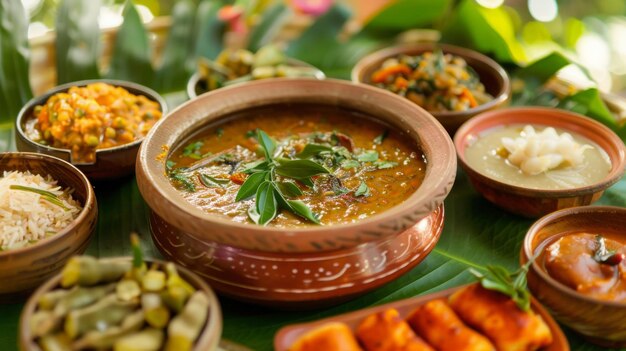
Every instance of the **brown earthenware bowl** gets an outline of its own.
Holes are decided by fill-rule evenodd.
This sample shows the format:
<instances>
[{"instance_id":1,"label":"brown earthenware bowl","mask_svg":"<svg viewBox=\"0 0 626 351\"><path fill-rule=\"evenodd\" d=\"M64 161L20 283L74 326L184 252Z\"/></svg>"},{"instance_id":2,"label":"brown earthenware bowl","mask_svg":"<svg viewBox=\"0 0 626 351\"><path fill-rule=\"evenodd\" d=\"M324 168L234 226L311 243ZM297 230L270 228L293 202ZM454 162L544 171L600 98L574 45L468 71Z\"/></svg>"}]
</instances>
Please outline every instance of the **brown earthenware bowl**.
<instances>
[{"instance_id":1,"label":"brown earthenware bowl","mask_svg":"<svg viewBox=\"0 0 626 351\"><path fill-rule=\"evenodd\" d=\"M472 184L485 198L501 208L525 217L535 218L560 209L577 206L588 205L599 199L606 189L617 182L623 176L626 165L626 147L621 139L607 127L596 121L578 114L554 108L531 107L501 109L482 114L465 123L455 135L454 140L460 164L468 175ZM465 150L470 145L483 133L490 129L513 124L527 124L549 126L576 133L592 141L605 151L611 162L612 167L606 177L600 181L586 186L560 190L551 190L533 189L507 184L489 177L471 167L465 159Z\"/></svg>"},{"instance_id":2,"label":"brown earthenware bowl","mask_svg":"<svg viewBox=\"0 0 626 351\"><path fill-rule=\"evenodd\" d=\"M291 79L268 79L220 89L201 96L181 106L166 119L160 121L149 134L139 152L137 164L137 179L140 191L153 212L150 226L157 245L165 256L187 266L207 278L216 289L229 295L257 302L296 305L298 301L316 301L321 303L364 292L380 285L417 264L433 246L441 230L443 213L440 207L451 188L456 172L456 159L450 139L439 123L425 111L407 100L379 89L337 80ZM283 229L235 222L222 217L205 213L184 199L170 183L164 166L168 150L172 150L192 133L213 122L236 112L281 103L330 105L362 112L400 129L420 147L428 161L425 177L420 188L403 203L378 215L350 224Z\"/></svg>"},{"instance_id":3,"label":"brown earthenware bowl","mask_svg":"<svg viewBox=\"0 0 626 351\"><path fill-rule=\"evenodd\" d=\"M0 177L4 171L27 171L44 176L51 175L61 187L74 189L72 196L84 207L75 219L61 232L25 247L0 252L0 303L17 301L23 298L42 283L57 273L71 256L84 252L95 229L98 211L94 192L91 185L85 176L75 167L61 159L41 154L14 152L0 153Z\"/></svg>"},{"instance_id":4,"label":"brown earthenware bowl","mask_svg":"<svg viewBox=\"0 0 626 351\"><path fill-rule=\"evenodd\" d=\"M528 285L533 295L550 310L556 319L586 337L592 342L609 347L626 347L626 302L619 302L603 301L582 294L562 284L551 277L543 267L543 258L541 254L533 263L528 273ZM597 206L584 206L565 209L549 214L535 222L528 231L525 237L520 255L521 264L528 262L529 258L544 250L546 246L564 234L578 232L601 233L605 232L620 233L623 239L622 243L626 242L626 208Z\"/></svg>"},{"instance_id":5,"label":"brown earthenware bowl","mask_svg":"<svg viewBox=\"0 0 626 351\"><path fill-rule=\"evenodd\" d=\"M52 95L69 90L72 86L83 86L99 82L121 87L136 95L143 95L159 104L162 112L162 119L167 115L167 106L164 99L156 92L144 86L130 82L104 79L98 80L89 80L74 82L55 87L44 94L29 101L18 114L16 125L16 146L19 151L43 153L60 158L73 164L81 170L90 180L102 180L119 178L133 174L137 153L143 138L134 141L130 143L114 147L96 150L96 160L92 163L73 162L70 150L43 145L28 138L25 131L26 122L32 118L35 107L44 104Z\"/></svg>"},{"instance_id":6,"label":"brown earthenware bowl","mask_svg":"<svg viewBox=\"0 0 626 351\"><path fill-rule=\"evenodd\" d=\"M446 129L452 135L467 120L480 113L498 108L508 104L511 97L509 77L504 69L496 62L488 57L469 49L450 45L434 43L422 43L396 46L380 50L363 57L354 67L351 74L351 81L371 84L371 77L374 72L379 69L385 60L402 55L410 55L414 56L440 49L444 52L461 57L475 70L486 90L494 99L486 103L464 111L445 111L441 112L429 111Z\"/></svg>"},{"instance_id":7,"label":"brown earthenware bowl","mask_svg":"<svg viewBox=\"0 0 626 351\"><path fill-rule=\"evenodd\" d=\"M177 270L182 278L188 282L195 288L205 293L209 299L209 308L207 321L193 347L192 351L211 351L216 350L222 333L222 318L220 305L212 289L201 279L196 275L183 267L177 266ZM33 316L37 309L38 302L42 295L54 289L59 288L61 277L60 273L49 280L35 291L26 303L21 313L19 324L19 342L20 350L25 351L41 351L41 348L35 342L31 333L30 323ZM116 260L122 260L131 261L132 257L117 257L104 259L105 261ZM165 262L158 260L146 260L148 264L153 263L164 264Z\"/></svg>"},{"instance_id":8,"label":"brown earthenware bowl","mask_svg":"<svg viewBox=\"0 0 626 351\"><path fill-rule=\"evenodd\" d=\"M204 78L201 76L199 72L195 72L190 78L187 83L186 91L189 99L193 99L202 94L208 92ZM326 78L324 72L309 64L303 61L291 58L287 58L287 65L295 67L303 67L310 68L314 70L314 74L315 79L322 80ZM238 83L238 84L247 83L247 82Z\"/></svg>"}]
</instances>

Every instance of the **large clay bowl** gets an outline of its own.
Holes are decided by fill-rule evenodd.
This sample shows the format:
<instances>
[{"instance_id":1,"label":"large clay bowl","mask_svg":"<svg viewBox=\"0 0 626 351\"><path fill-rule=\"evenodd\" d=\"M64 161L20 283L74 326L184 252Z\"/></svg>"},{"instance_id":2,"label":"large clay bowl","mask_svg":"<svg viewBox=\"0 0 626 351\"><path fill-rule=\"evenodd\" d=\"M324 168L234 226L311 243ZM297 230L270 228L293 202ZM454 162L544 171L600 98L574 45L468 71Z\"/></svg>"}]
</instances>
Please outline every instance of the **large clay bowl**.
<instances>
[{"instance_id":1,"label":"large clay bowl","mask_svg":"<svg viewBox=\"0 0 626 351\"><path fill-rule=\"evenodd\" d=\"M134 141L130 143L114 147L96 150L96 160L92 163L73 162L70 150L58 148L40 144L28 138L25 132L25 124L32 117L35 106L44 104L53 94L66 91L72 86L85 86L89 84L100 82L122 87L134 95L143 95L159 104L164 118L167 113L167 106L164 99L157 93L151 89L135 83L124 81L101 79L99 80L89 80L74 82L58 86L31 100L19 112L16 123L16 146L19 151L42 153L60 158L73 164L81 170L90 180L102 180L119 178L130 175L134 172L136 157L138 150L143 138Z\"/></svg>"},{"instance_id":2,"label":"large clay bowl","mask_svg":"<svg viewBox=\"0 0 626 351\"><path fill-rule=\"evenodd\" d=\"M377 252L376 245L393 245L387 242L393 238L408 236L413 227L424 218L436 217L441 214L434 214L450 191L456 172L456 159L451 141L443 128L432 116L414 104L393 94L368 86L333 80L320 81L312 79L269 79L221 89L201 96L181 106L166 119L159 122L149 134L139 152L137 164L137 179L140 191L153 212L152 231L164 254L180 263L192 265L190 261L204 254L208 262L192 267L198 273L213 277L218 268L226 283L210 278L216 289L243 298L259 300L271 300L277 297L266 291L276 282L262 277L255 282L257 292L251 296L248 289L249 281L241 280L244 274L238 265L245 265L248 260L226 265L214 266L209 263L216 259L215 253L234 252L244 255L267 254L267 259L284 260L284 266L303 274L306 267L298 267L296 262L302 258L324 256L333 252L346 256L346 249L364 250L368 247ZM405 132L423 151L428 161L425 177L421 187L403 203L380 214L355 223L327 226L313 226L290 229L283 229L234 222L225 218L205 213L186 201L170 183L165 172L165 150L172 150L180 142L205 125L243 110L282 103L300 103L339 106L368 114ZM385 282L384 266L372 280L377 282L367 286L372 288ZM203 249L186 252L170 249L182 243L192 250L202 245ZM433 235L438 231L419 227L419 232L429 231ZM427 220L422 226L430 226L439 220ZM317 289L316 284L312 280L307 289ZM345 294L354 294L358 288L346 290ZM232 290L238 285L243 286L241 291ZM346 278L341 281L350 286L350 280ZM303 299L314 296L304 294ZM415 264L416 259L406 258ZM337 264L352 263L348 260Z\"/></svg>"},{"instance_id":3,"label":"large clay bowl","mask_svg":"<svg viewBox=\"0 0 626 351\"><path fill-rule=\"evenodd\" d=\"M442 206L407 230L380 240L368 242L355 247L311 253L276 253L242 249L237 247L199 240L192 236L177 229L152 212L150 222L153 240L156 246L168 259L175 260L208 280L215 289L228 296L260 304L292 309L320 307L342 302L393 280L408 271L426 258L437 242L443 229L444 211Z\"/></svg>"},{"instance_id":4,"label":"large clay bowl","mask_svg":"<svg viewBox=\"0 0 626 351\"><path fill-rule=\"evenodd\" d=\"M598 200L606 189L617 182L623 176L626 165L626 147L621 139L607 127L598 122L584 116L554 108L532 107L502 109L485 113L465 123L456 134L454 140L460 164L468 175L472 184L487 200L508 211L526 217L535 218L557 210L570 207L588 205ZM480 134L493 128L514 124L527 124L549 126L576 133L592 141L605 151L610 159L612 167L604 179L590 185L560 190L551 190L533 189L507 184L489 177L471 167L467 162L465 156L465 150Z\"/></svg>"},{"instance_id":5,"label":"large clay bowl","mask_svg":"<svg viewBox=\"0 0 626 351\"><path fill-rule=\"evenodd\" d=\"M95 229L98 211L94 192L87 178L75 167L60 159L46 155L30 153L9 152L0 154L0 175L5 171L27 171L44 176L49 175L58 181L59 186L75 189L72 195L83 207L79 215L65 229L53 236L46 238L26 247L4 251L0 251L0 303L11 302L24 298L42 283L57 273L71 256L84 252Z\"/></svg>"},{"instance_id":6,"label":"large clay bowl","mask_svg":"<svg viewBox=\"0 0 626 351\"><path fill-rule=\"evenodd\" d=\"M444 52L461 57L476 71L487 92L495 98L486 103L464 111L446 111L440 112L430 111L435 118L447 129L451 136L467 120L480 113L498 108L508 104L511 97L510 81L506 72L498 63L488 57L469 49L450 45L434 43L421 43L417 44L408 44L386 48L372 53L362 58L354 67L351 74L351 81L371 84L371 75L381 67L382 63L389 58L405 55L415 56L438 49Z\"/></svg>"},{"instance_id":7,"label":"large clay bowl","mask_svg":"<svg viewBox=\"0 0 626 351\"><path fill-rule=\"evenodd\" d=\"M553 316L560 322L573 329L595 343L608 347L622 348L626 346L626 302L619 302L603 301L582 294L553 279L542 267L543 263L541 255L532 265L528 273L528 285L534 297L550 310ZM520 255L521 263L525 263L538 252L543 250L545 246L564 234L577 232L600 233L606 232L619 233L623 238L622 242L626 242L626 208L612 207L587 206L564 209L550 214L540 219L531 226L526 235Z\"/></svg>"},{"instance_id":8,"label":"large clay bowl","mask_svg":"<svg viewBox=\"0 0 626 351\"><path fill-rule=\"evenodd\" d=\"M200 333L194 345L192 351L211 351L216 350L221 337L222 327L222 318L220 305L212 289L205 282L192 272L178 265L177 270L182 278L188 282L195 288L205 293L209 299L209 308L207 321ZM25 351L41 351L40 347L34 342L30 326L31 319L37 308L38 302L42 295L54 289L59 288L61 277L60 273L49 280L32 294L34 295L29 298L22 311L19 324L19 342L20 350ZM132 257L118 257L114 258L108 258L105 260L125 260L130 261ZM165 262L157 260L146 260L147 263L155 263L164 264Z\"/></svg>"}]
</instances>

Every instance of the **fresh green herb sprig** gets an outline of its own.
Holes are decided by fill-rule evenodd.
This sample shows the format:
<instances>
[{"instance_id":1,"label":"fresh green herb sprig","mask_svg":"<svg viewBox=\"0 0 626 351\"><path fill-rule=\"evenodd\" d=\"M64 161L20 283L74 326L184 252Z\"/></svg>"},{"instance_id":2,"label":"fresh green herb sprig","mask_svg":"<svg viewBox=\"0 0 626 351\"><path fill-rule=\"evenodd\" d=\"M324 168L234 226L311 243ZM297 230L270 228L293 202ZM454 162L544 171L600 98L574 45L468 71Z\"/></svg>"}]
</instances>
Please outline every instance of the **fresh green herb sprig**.
<instances>
[{"instance_id":1,"label":"fresh green herb sprig","mask_svg":"<svg viewBox=\"0 0 626 351\"><path fill-rule=\"evenodd\" d=\"M266 158L246 165L244 172L250 174L242 185L236 195L235 201L241 201L253 197L256 203L248 209L248 216L257 224L265 225L274 219L278 214L280 209L284 209L316 224L320 223L318 216L302 201L288 199L302 194L300 189L293 183L288 181L279 181L277 176L296 180L307 186L313 186L312 176L331 173L325 167L309 159L289 159L277 156L277 143L262 130L257 130L257 138Z\"/></svg>"},{"instance_id":2,"label":"fresh green herb sprig","mask_svg":"<svg viewBox=\"0 0 626 351\"><path fill-rule=\"evenodd\" d=\"M185 146L183 150L183 156L188 157L195 159L201 159L202 157L202 153L201 155L200 150L204 144L202 141L196 141Z\"/></svg>"},{"instance_id":3,"label":"fresh green herb sprig","mask_svg":"<svg viewBox=\"0 0 626 351\"><path fill-rule=\"evenodd\" d=\"M470 273L474 275L479 280L482 287L486 289L500 292L510 297L522 311L530 311L530 306L531 296L527 288L527 281L526 276L530 266L537 256L535 256L522 266L516 271L512 273L500 266L490 265L486 266L487 274L484 274L473 269L470 269Z\"/></svg>"},{"instance_id":4,"label":"fresh green herb sprig","mask_svg":"<svg viewBox=\"0 0 626 351\"><path fill-rule=\"evenodd\" d=\"M17 190L30 192L35 193L40 195L42 199L62 208L65 211L70 211L70 208L67 207L57 195L51 192L41 189L27 186L19 185L10 185L10 190Z\"/></svg>"},{"instance_id":5,"label":"fresh green herb sprig","mask_svg":"<svg viewBox=\"0 0 626 351\"><path fill-rule=\"evenodd\" d=\"M593 257L596 262L603 264L614 266L620 263L625 259L624 254L616 252L615 250L608 250L606 246L605 238L600 235L596 235L595 239L596 239L597 248L595 252Z\"/></svg>"},{"instance_id":6,"label":"fresh green herb sprig","mask_svg":"<svg viewBox=\"0 0 626 351\"><path fill-rule=\"evenodd\" d=\"M170 179L183 186L187 191L194 192L196 189L195 183L191 180L189 176L184 173L187 168L183 168L173 169L176 164L174 161L168 160L165 164L166 171L167 175Z\"/></svg>"}]
</instances>

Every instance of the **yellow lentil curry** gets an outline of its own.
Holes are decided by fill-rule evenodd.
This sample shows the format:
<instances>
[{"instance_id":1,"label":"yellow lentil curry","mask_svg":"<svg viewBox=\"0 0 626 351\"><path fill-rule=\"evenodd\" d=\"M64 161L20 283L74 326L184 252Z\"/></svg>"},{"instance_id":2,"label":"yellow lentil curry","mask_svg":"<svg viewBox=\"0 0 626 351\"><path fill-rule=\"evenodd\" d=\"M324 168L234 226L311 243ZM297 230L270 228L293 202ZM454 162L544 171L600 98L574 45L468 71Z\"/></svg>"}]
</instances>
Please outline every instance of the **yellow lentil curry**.
<instances>
[{"instance_id":1,"label":"yellow lentil curry","mask_svg":"<svg viewBox=\"0 0 626 351\"><path fill-rule=\"evenodd\" d=\"M171 153L166 162L166 168L172 184L177 188L185 199L207 213L218 214L242 223L268 224L278 227L296 227L319 224L323 225L355 222L382 212L401 203L417 190L423 180L426 168L426 159L414 141L393 128L378 123L364 115L335 107L300 105L281 106L241 112L189 138Z\"/></svg>"},{"instance_id":2,"label":"yellow lentil curry","mask_svg":"<svg viewBox=\"0 0 626 351\"><path fill-rule=\"evenodd\" d=\"M52 95L45 104L36 106L34 112L34 117L26 122L26 134L33 141L54 147L71 150L73 162L90 163L95 162L95 150L109 148L130 143L144 137L153 125L160 119L162 114L159 104L142 95L136 95L129 93L126 89L103 83L94 83L83 87L73 86L65 92Z\"/></svg>"}]
</instances>

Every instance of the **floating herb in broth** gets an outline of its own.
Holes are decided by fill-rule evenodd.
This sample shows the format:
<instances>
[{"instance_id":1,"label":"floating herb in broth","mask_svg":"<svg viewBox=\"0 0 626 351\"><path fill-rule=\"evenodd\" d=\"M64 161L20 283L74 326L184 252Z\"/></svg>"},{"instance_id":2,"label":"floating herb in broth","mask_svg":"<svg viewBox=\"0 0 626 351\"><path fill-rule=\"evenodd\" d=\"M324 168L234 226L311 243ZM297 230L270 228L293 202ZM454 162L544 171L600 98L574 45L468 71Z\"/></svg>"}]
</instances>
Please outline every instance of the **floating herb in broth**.
<instances>
[{"instance_id":1,"label":"floating herb in broth","mask_svg":"<svg viewBox=\"0 0 626 351\"><path fill-rule=\"evenodd\" d=\"M400 203L414 193L423 180L426 164L424 157L414 141L387 126L377 123L367 116L334 107L302 105L276 106L241 112L204 131L199 135L178 146L167 160L168 174L172 183L186 200L208 213L219 214L237 221L284 227L355 222L379 213Z\"/></svg>"}]
</instances>

